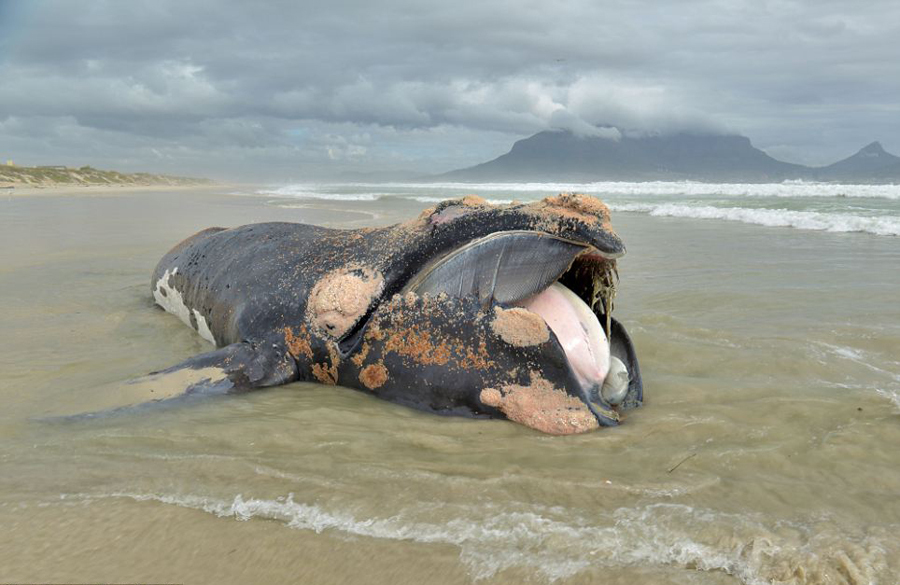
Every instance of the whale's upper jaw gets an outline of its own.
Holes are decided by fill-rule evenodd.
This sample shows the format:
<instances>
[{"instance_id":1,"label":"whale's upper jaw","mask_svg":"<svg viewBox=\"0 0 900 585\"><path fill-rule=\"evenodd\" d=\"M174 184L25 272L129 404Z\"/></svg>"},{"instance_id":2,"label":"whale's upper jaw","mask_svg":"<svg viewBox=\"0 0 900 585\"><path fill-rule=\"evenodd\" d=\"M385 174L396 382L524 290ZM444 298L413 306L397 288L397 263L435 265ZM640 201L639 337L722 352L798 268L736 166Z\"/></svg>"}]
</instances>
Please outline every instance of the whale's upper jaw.
<instances>
[{"instance_id":1,"label":"whale's upper jaw","mask_svg":"<svg viewBox=\"0 0 900 585\"><path fill-rule=\"evenodd\" d=\"M421 213L418 218L408 222L372 231L353 257L348 258L344 269L370 270L379 278L379 286L369 298L366 309L357 313L353 323L341 328L335 339L344 355L350 352L367 320L381 303L400 293L478 295L485 308L493 301L510 303L540 291L562 277L569 269L578 268L574 273L580 279L594 283L599 275L615 267L615 260L625 254L625 246L611 226L609 208L598 199L587 195L564 193L535 202L494 205L477 196L445 201ZM477 269L492 277L490 262L496 254L505 254L514 262L530 252L533 258L524 258L525 263L540 263L542 255L548 260L541 275L522 290L495 293L493 285L488 291L478 283L471 281L452 292L449 282L440 282L442 274L431 274L436 267L448 273L467 276ZM597 298L583 298L593 307ZM584 286L584 294L594 286ZM428 275L428 283L421 282Z\"/></svg>"},{"instance_id":2,"label":"whale's upper jaw","mask_svg":"<svg viewBox=\"0 0 900 585\"><path fill-rule=\"evenodd\" d=\"M475 196L443 202L420 216L431 231L431 240L449 240L448 245L406 274L400 292L445 293L457 296L478 295L486 308L491 301L512 304L543 290L560 280L599 313L608 314L617 279L616 260L626 253L625 245L611 226L609 208L598 199L587 195L564 193L527 204L493 205Z\"/></svg>"},{"instance_id":3,"label":"whale's upper jaw","mask_svg":"<svg viewBox=\"0 0 900 585\"><path fill-rule=\"evenodd\" d=\"M483 199L473 196L445 201L421 214L416 220L387 229L402 234L385 270L388 280L385 284L384 297L412 289L412 283L449 258L478 257L472 251L480 251L487 259L500 249L510 253L525 248L533 248L536 262L543 251L549 262L563 262L568 267L576 256L583 256L585 261L592 258L600 263L612 261L626 254L625 246L611 226L609 209L598 199L586 195L565 193L527 204L492 205ZM472 263L463 262L458 268L469 270L473 268ZM564 271L558 270L557 277Z\"/></svg>"},{"instance_id":4,"label":"whale's upper jaw","mask_svg":"<svg viewBox=\"0 0 900 585\"><path fill-rule=\"evenodd\" d=\"M493 205L478 197L470 196L461 199L444 201L432 210L426 210L419 219L425 219L435 238L448 233L463 241L467 232L482 236L494 232L516 230L524 230L544 233L592 248L604 257L611 258L619 257L625 253L625 245L611 226L609 208L597 198L581 194L564 193L526 204Z\"/></svg>"},{"instance_id":5,"label":"whale's upper jaw","mask_svg":"<svg viewBox=\"0 0 900 585\"><path fill-rule=\"evenodd\" d=\"M519 303L545 290L555 282L564 280L590 308L598 307L599 312L606 313L616 284L616 259L622 255L603 252L589 245L560 238L543 232L525 231L500 231L466 243L428 263L406 282L400 293L439 295L443 294L458 298L477 297L485 310L495 303L511 305Z\"/></svg>"}]
</instances>

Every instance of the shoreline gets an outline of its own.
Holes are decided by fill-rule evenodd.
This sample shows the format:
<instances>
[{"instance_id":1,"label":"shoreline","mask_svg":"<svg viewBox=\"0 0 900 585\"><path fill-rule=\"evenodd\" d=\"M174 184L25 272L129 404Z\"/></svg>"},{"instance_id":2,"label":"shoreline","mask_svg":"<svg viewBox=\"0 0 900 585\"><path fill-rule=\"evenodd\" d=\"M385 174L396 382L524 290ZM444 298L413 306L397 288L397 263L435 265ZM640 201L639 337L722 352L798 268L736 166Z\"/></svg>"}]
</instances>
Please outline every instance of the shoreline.
<instances>
[{"instance_id":1,"label":"shoreline","mask_svg":"<svg viewBox=\"0 0 900 585\"><path fill-rule=\"evenodd\" d=\"M226 183L214 183L216 184L192 185L177 185L169 184L147 185L58 185L42 187L25 186L27 187L0 188L0 196L13 197L71 196L94 196L127 195L155 192L163 192L167 193L183 191L190 192L212 192L245 188L251 188L251 185Z\"/></svg>"}]
</instances>

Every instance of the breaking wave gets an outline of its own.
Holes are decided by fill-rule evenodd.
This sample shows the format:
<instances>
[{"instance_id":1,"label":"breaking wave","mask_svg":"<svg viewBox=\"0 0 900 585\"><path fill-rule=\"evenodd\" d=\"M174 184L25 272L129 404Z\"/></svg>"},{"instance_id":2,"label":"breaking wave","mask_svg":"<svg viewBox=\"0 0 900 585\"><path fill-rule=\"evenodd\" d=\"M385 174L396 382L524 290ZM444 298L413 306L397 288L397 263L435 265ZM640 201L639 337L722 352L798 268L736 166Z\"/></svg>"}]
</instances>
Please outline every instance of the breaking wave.
<instances>
[{"instance_id":1,"label":"breaking wave","mask_svg":"<svg viewBox=\"0 0 900 585\"><path fill-rule=\"evenodd\" d=\"M882 236L900 236L900 217L871 217L840 213L825 213L810 211L796 211L784 209L760 209L737 207L730 208L676 204L660 204L626 203L608 205L613 210L620 211L646 213L652 216L726 220L771 227L787 227L834 232L864 232Z\"/></svg>"},{"instance_id":2,"label":"breaking wave","mask_svg":"<svg viewBox=\"0 0 900 585\"><path fill-rule=\"evenodd\" d=\"M724 220L771 227L786 227L833 232L859 232L882 236L900 236L900 213L896 206L900 199L900 185L846 185L793 181L775 184L723 184L684 182L507 183L403 183L297 184L261 190L256 194L294 199L344 202L409 201L430 204L475 193L485 197L491 204L507 204L517 200L536 200L554 192L577 191L600 195L613 210L643 213L655 216ZM856 199L840 202L841 197Z\"/></svg>"},{"instance_id":3,"label":"breaking wave","mask_svg":"<svg viewBox=\"0 0 900 585\"><path fill-rule=\"evenodd\" d=\"M799 181L787 181L779 183L705 183L689 181L669 181L623 182L610 181L606 182L572 183L396 183L377 184L381 189L456 190L470 192L536 192L543 193L580 192L599 195L650 196L786 197L831 197L874 198L900 200L900 185L887 185L841 184ZM371 187L375 184L353 184L356 188Z\"/></svg>"},{"instance_id":4,"label":"breaking wave","mask_svg":"<svg viewBox=\"0 0 900 585\"><path fill-rule=\"evenodd\" d=\"M293 184L275 188L258 190L259 194L293 197L352 201L357 200L371 201L390 196L405 197L408 191L424 192L495 193L528 193L543 194L565 192L580 192L604 196L766 197L794 198L799 197L900 199L900 185L851 185L797 181L764 184L679 182L656 181L652 182L531 183L351 183L337 185ZM337 187L360 192L346 193L330 192Z\"/></svg>"},{"instance_id":5,"label":"breaking wave","mask_svg":"<svg viewBox=\"0 0 900 585\"><path fill-rule=\"evenodd\" d=\"M263 189L256 191L257 194L275 196L308 199L335 200L336 201L377 201L387 194L374 192L346 193L331 193L315 189L311 186L307 185L287 185L282 187L271 189Z\"/></svg>"},{"instance_id":6,"label":"breaking wave","mask_svg":"<svg viewBox=\"0 0 900 585\"><path fill-rule=\"evenodd\" d=\"M246 521L256 518L279 521L291 528L318 532L332 530L363 537L454 545L460 548L460 558L474 579L484 579L510 568L525 569L551 583L593 568L662 566L707 571L722 571L749 585L786 581L802 584L823 582L823 578L840 576L836 583L873 583L896 567L889 566L900 556L900 549L892 536L897 527L872 528L854 534L820 519L812 525L793 524L783 521L770 525L753 515L716 512L678 504L657 504L580 514L554 508L513 511L498 510L492 506L466 506L443 504L424 504L386 518L360 518L347 512L330 512L319 506L295 501L293 495L272 499L234 497L231 501L193 495L173 495L117 493L101 496L80 495L83 499L128 498L137 501L153 501L204 511L220 517Z\"/></svg>"}]
</instances>

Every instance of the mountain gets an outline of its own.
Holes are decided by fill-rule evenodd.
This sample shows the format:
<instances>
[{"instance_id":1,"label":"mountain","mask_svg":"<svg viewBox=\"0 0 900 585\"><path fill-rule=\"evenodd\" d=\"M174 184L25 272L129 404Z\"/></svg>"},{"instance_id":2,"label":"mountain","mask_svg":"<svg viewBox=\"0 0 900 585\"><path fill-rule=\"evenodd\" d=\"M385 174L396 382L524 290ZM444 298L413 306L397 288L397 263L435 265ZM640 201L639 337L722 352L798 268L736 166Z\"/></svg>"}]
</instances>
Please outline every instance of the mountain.
<instances>
[{"instance_id":1,"label":"mountain","mask_svg":"<svg viewBox=\"0 0 900 585\"><path fill-rule=\"evenodd\" d=\"M446 173L437 179L466 182L509 181L562 181L566 182L597 181L691 180L727 182L777 182L794 179L838 181L843 182L886 182L900 179L900 159L884 151L878 143L867 146L854 156L827 167L815 168L779 161L753 146L747 136L682 133L669 135L623 136L617 141L609 138L579 136L567 131L544 131L514 143L509 152L495 159L475 166Z\"/></svg>"},{"instance_id":2,"label":"mountain","mask_svg":"<svg viewBox=\"0 0 900 585\"><path fill-rule=\"evenodd\" d=\"M815 176L821 180L833 180L847 182L875 182L896 181L900 180L900 158L885 151L880 143L876 141L866 146L853 155L847 158L827 166L816 169Z\"/></svg>"}]
</instances>

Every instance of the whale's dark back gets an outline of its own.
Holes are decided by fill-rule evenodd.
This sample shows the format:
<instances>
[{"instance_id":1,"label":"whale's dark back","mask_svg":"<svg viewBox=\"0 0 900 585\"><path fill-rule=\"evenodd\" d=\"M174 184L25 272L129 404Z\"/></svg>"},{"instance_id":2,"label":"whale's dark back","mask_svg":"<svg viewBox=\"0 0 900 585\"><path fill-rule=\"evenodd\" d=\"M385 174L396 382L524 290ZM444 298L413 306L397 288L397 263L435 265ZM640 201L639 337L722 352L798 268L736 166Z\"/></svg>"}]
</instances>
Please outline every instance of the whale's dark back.
<instances>
[{"instance_id":1,"label":"whale's dark back","mask_svg":"<svg viewBox=\"0 0 900 585\"><path fill-rule=\"evenodd\" d=\"M342 231L302 224L275 222L242 226L230 229L211 228L198 233L177 245L163 257L154 270L151 285L154 289L168 271L169 285L179 290L188 309L198 311L208 322L218 347L260 337L285 323L296 322L303 318L309 293L317 272L324 273L337 264L327 248L335 248Z\"/></svg>"}]
</instances>

